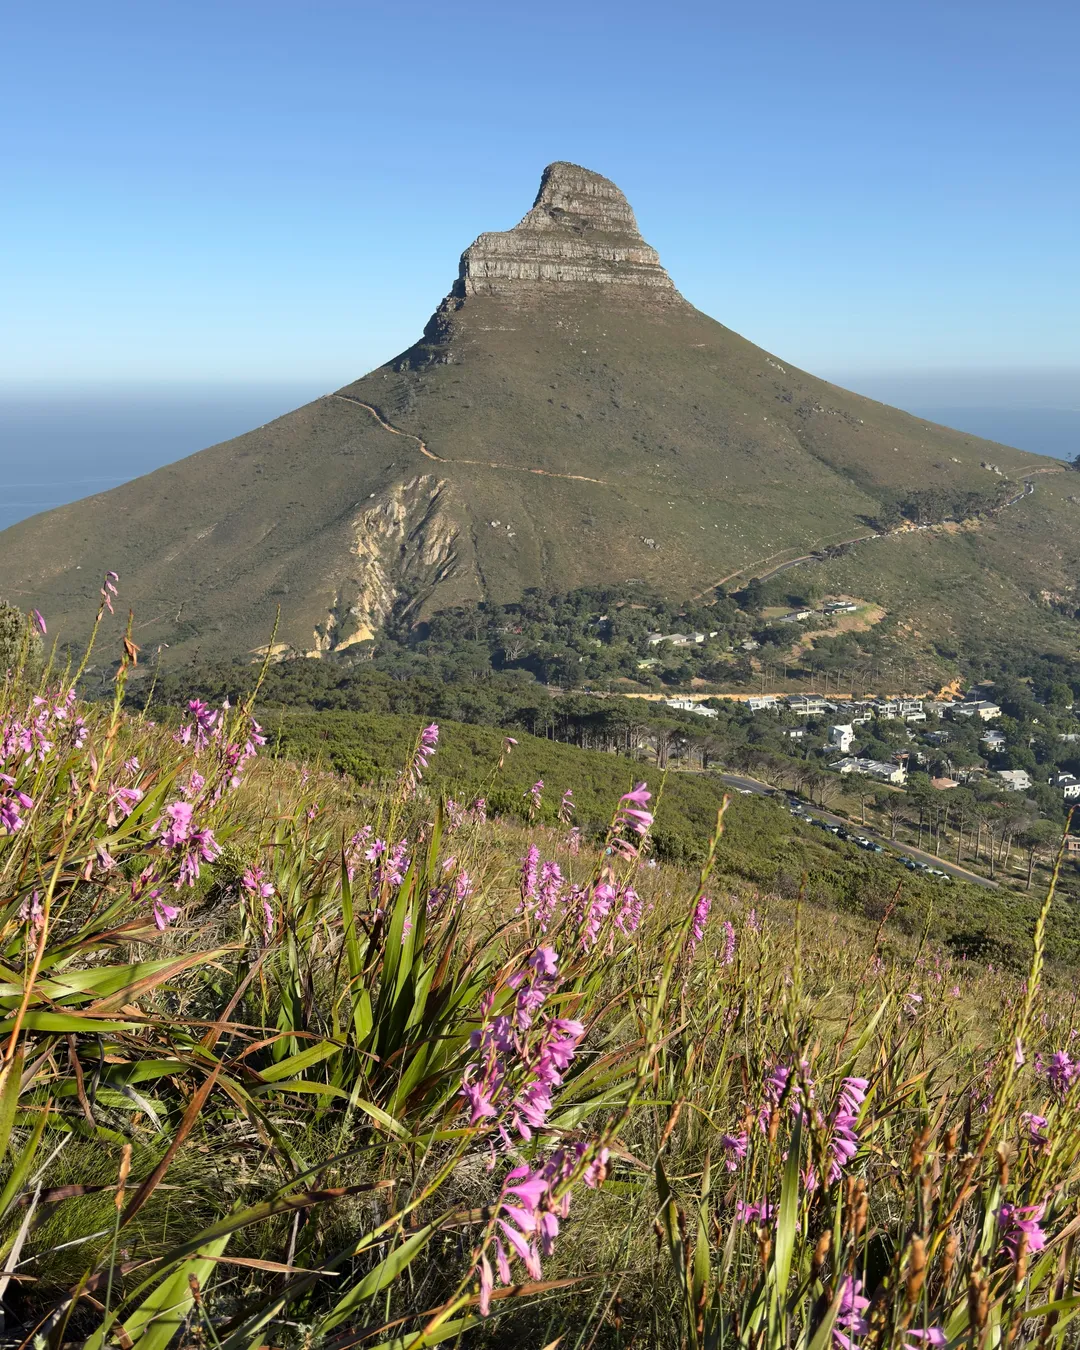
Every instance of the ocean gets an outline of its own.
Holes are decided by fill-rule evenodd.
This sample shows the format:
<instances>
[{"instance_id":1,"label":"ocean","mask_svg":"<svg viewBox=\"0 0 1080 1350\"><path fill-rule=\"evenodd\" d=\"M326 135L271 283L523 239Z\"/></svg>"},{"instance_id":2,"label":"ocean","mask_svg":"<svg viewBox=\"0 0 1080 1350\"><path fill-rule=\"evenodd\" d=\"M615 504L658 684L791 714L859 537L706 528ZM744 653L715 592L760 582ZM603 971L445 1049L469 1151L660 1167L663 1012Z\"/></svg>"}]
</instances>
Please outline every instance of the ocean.
<instances>
[{"instance_id":1,"label":"ocean","mask_svg":"<svg viewBox=\"0 0 1080 1350\"><path fill-rule=\"evenodd\" d=\"M101 492L184 456L254 428L318 396L323 391L311 385L280 384L190 391L177 390L23 396L0 392L0 529L60 504ZM1080 410L1070 408L967 406L922 401L916 394L900 404L919 416L1033 452L1070 459L1080 452Z\"/></svg>"}]
</instances>

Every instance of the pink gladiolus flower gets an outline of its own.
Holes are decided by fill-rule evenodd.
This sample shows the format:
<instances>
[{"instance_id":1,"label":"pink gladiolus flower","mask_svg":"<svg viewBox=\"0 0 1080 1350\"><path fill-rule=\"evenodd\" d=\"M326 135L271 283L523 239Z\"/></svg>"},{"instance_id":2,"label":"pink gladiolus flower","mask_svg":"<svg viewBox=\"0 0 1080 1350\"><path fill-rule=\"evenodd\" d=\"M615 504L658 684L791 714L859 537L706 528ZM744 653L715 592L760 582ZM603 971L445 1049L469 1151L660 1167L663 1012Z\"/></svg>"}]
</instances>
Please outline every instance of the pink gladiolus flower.
<instances>
[{"instance_id":1,"label":"pink gladiolus flower","mask_svg":"<svg viewBox=\"0 0 1080 1350\"><path fill-rule=\"evenodd\" d=\"M834 1345L840 1350L855 1350L855 1337L865 1335L869 1329L867 1321L863 1314L869 1306L869 1300L861 1294L862 1281L845 1275L841 1283L841 1294L839 1308L832 1333Z\"/></svg>"},{"instance_id":2,"label":"pink gladiolus flower","mask_svg":"<svg viewBox=\"0 0 1080 1350\"><path fill-rule=\"evenodd\" d=\"M44 913L39 891L34 891L29 899L24 899L19 907L18 916L22 922L29 922L35 932L40 930L44 924Z\"/></svg>"},{"instance_id":3,"label":"pink gladiolus flower","mask_svg":"<svg viewBox=\"0 0 1080 1350\"><path fill-rule=\"evenodd\" d=\"M39 629L42 635L47 635L47 630L45 621L38 609L31 609L31 615L35 623Z\"/></svg>"},{"instance_id":4,"label":"pink gladiolus flower","mask_svg":"<svg viewBox=\"0 0 1080 1350\"><path fill-rule=\"evenodd\" d=\"M438 743L440 732L439 724L433 723L422 729L411 761L403 775L407 791L414 791L418 786Z\"/></svg>"},{"instance_id":5,"label":"pink gladiolus flower","mask_svg":"<svg viewBox=\"0 0 1080 1350\"><path fill-rule=\"evenodd\" d=\"M747 1156L749 1139L746 1131L741 1131L736 1135L721 1135L720 1143L725 1155L725 1166L727 1170L733 1172L737 1170L740 1162Z\"/></svg>"},{"instance_id":6,"label":"pink gladiolus flower","mask_svg":"<svg viewBox=\"0 0 1080 1350\"><path fill-rule=\"evenodd\" d=\"M759 1203L747 1203L740 1200L736 1202L735 1213L735 1221L742 1223L769 1223L775 1215L775 1206L766 1201Z\"/></svg>"},{"instance_id":7,"label":"pink gladiolus flower","mask_svg":"<svg viewBox=\"0 0 1080 1350\"><path fill-rule=\"evenodd\" d=\"M734 926L730 920L725 920L723 926L725 937L724 948L719 962L723 966L729 966L733 963L736 949L736 932Z\"/></svg>"},{"instance_id":8,"label":"pink gladiolus flower","mask_svg":"<svg viewBox=\"0 0 1080 1350\"><path fill-rule=\"evenodd\" d=\"M491 1299L494 1285L494 1279L492 1269L486 1253L482 1253L480 1259L478 1270L480 1286L479 1301L479 1311L481 1316L485 1317L489 1315Z\"/></svg>"},{"instance_id":9,"label":"pink gladiolus flower","mask_svg":"<svg viewBox=\"0 0 1080 1350\"><path fill-rule=\"evenodd\" d=\"M161 900L159 892L153 890L150 895L152 902L152 910L154 923L161 932L177 917L180 912L178 908L170 905Z\"/></svg>"},{"instance_id":10,"label":"pink gladiolus flower","mask_svg":"<svg viewBox=\"0 0 1080 1350\"><path fill-rule=\"evenodd\" d=\"M568 787L564 792L561 800L558 812L558 818L561 823L568 824L574 811L574 804L572 799L573 789Z\"/></svg>"},{"instance_id":11,"label":"pink gladiolus flower","mask_svg":"<svg viewBox=\"0 0 1080 1350\"><path fill-rule=\"evenodd\" d=\"M1034 1113L1026 1112L1021 1115L1020 1119L1027 1132L1028 1141L1034 1146L1039 1147L1047 1142L1047 1137L1044 1132L1048 1123L1047 1118Z\"/></svg>"},{"instance_id":12,"label":"pink gladiolus flower","mask_svg":"<svg viewBox=\"0 0 1080 1350\"><path fill-rule=\"evenodd\" d=\"M947 1344L947 1336L941 1327L931 1327L924 1329L910 1329L902 1333L902 1350L927 1350L927 1346L937 1350Z\"/></svg>"},{"instance_id":13,"label":"pink gladiolus flower","mask_svg":"<svg viewBox=\"0 0 1080 1350\"><path fill-rule=\"evenodd\" d=\"M1008 1204L1002 1205L997 1214L998 1223L1003 1231L1003 1250L1013 1262L1018 1258L1022 1241L1028 1254L1033 1254L1043 1250L1046 1245L1046 1237L1040 1225L1044 1215L1045 1205L1041 1203L1023 1206Z\"/></svg>"},{"instance_id":14,"label":"pink gladiolus flower","mask_svg":"<svg viewBox=\"0 0 1080 1350\"><path fill-rule=\"evenodd\" d=\"M687 946L688 956L693 954L703 937L711 906L711 900L706 896L702 894L694 910Z\"/></svg>"}]
</instances>

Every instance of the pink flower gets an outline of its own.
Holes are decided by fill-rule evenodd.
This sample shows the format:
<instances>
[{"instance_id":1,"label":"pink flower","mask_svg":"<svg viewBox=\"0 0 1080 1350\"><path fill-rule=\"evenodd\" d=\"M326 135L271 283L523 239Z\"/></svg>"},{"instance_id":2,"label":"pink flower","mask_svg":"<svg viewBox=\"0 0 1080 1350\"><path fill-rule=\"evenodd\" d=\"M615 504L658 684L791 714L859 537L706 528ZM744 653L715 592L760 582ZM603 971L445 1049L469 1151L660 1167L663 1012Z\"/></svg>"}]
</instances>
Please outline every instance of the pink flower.
<instances>
[{"instance_id":1,"label":"pink flower","mask_svg":"<svg viewBox=\"0 0 1080 1350\"><path fill-rule=\"evenodd\" d=\"M1028 1140L1031 1144L1037 1147L1047 1143L1047 1137L1044 1132L1048 1123L1047 1118L1034 1113L1027 1112L1022 1114L1020 1118L1022 1123L1026 1128Z\"/></svg>"},{"instance_id":2,"label":"pink flower","mask_svg":"<svg viewBox=\"0 0 1080 1350\"><path fill-rule=\"evenodd\" d=\"M1044 1215L1045 1205L1041 1203L1023 1206L1003 1204L997 1213L998 1224L1003 1230L1003 1250L1013 1262L1018 1258L1021 1242L1024 1242L1026 1253L1032 1254L1042 1251L1046 1245L1046 1237L1040 1225Z\"/></svg>"},{"instance_id":3,"label":"pink flower","mask_svg":"<svg viewBox=\"0 0 1080 1350\"><path fill-rule=\"evenodd\" d=\"M775 1215L775 1206L766 1201L759 1203L746 1203L741 1200L736 1202L735 1213L735 1222L746 1223L769 1223Z\"/></svg>"},{"instance_id":4,"label":"pink flower","mask_svg":"<svg viewBox=\"0 0 1080 1350\"><path fill-rule=\"evenodd\" d=\"M720 1145L725 1155L725 1166L727 1170L733 1172L737 1170L740 1162L746 1157L748 1150L748 1136L745 1130L735 1135L722 1135L720 1139Z\"/></svg>"},{"instance_id":5,"label":"pink flower","mask_svg":"<svg viewBox=\"0 0 1080 1350\"><path fill-rule=\"evenodd\" d=\"M44 926L44 913L39 891L34 891L29 899L24 899L19 907L18 914L20 921L30 923L34 931L38 931Z\"/></svg>"},{"instance_id":6,"label":"pink flower","mask_svg":"<svg viewBox=\"0 0 1080 1350\"><path fill-rule=\"evenodd\" d=\"M729 966L733 963L736 949L736 932L734 926L730 920L725 920L723 926L725 937L724 948L719 962L723 966Z\"/></svg>"},{"instance_id":7,"label":"pink flower","mask_svg":"<svg viewBox=\"0 0 1080 1350\"><path fill-rule=\"evenodd\" d=\"M840 1350L855 1350L855 1337L865 1335L869 1329L867 1321L863 1314L869 1306L869 1300L861 1294L862 1281L846 1275L841 1282L839 1308L832 1332L834 1345Z\"/></svg>"},{"instance_id":8,"label":"pink flower","mask_svg":"<svg viewBox=\"0 0 1080 1350\"><path fill-rule=\"evenodd\" d=\"M947 1336L941 1327L931 1327L924 1329L910 1329L902 1333L902 1350L927 1350L927 1347L934 1347L934 1350L947 1344Z\"/></svg>"},{"instance_id":9,"label":"pink flower","mask_svg":"<svg viewBox=\"0 0 1080 1350\"><path fill-rule=\"evenodd\" d=\"M163 931L181 912L178 908L170 905L161 900L159 892L155 890L151 894L153 919L159 931Z\"/></svg>"},{"instance_id":10,"label":"pink flower","mask_svg":"<svg viewBox=\"0 0 1080 1350\"><path fill-rule=\"evenodd\" d=\"M39 629L42 635L48 634L45 621L40 612L36 609L31 609L31 615L35 623Z\"/></svg>"},{"instance_id":11,"label":"pink flower","mask_svg":"<svg viewBox=\"0 0 1080 1350\"><path fill-rule=\"evenodd\" d=\"M693 914L690 933L688 938L687 949L689 956L693 954L703 937L711 906L711 900L703 894L697 904Z\"/></svg>"},{"instance_id":12,"label":"pink flower","mask_svg":"<svg viewBox=\"0 0 1080 1350\"><path fill-rule=\"evenodd\" d=\"M162 815L152 828L152 833L160 833L159 843L164 849L174 849L187 842L190 836L193 811L191 804L183 801L177 801L166 806Z\"/></svg>"},{"instance_id":13,"label":"pink flower","mask_svg":"<svg viewBox=\"0 0 1080 1350\"><path fill-rule=\"evenodd\" d=\"M421 732L411 761L404 774L405 783L407 791L414 791L418 786L438 743L440 732L439 724L433 723L425 727Z\"/></svg>"},{"instance_id":14,"label":"pink flower","mask_svg":"<svg viewBox=\"0 0 1080 1350\"><path fill-rule=\"evenodd\" d=\"M494 1285L494 1279L492 1269L486 1253L482 1253L480 1259L478 1270L480 1284L479 1305L480 1316L489 1316L491 1299Z\"/></svg>"}]
</instances>

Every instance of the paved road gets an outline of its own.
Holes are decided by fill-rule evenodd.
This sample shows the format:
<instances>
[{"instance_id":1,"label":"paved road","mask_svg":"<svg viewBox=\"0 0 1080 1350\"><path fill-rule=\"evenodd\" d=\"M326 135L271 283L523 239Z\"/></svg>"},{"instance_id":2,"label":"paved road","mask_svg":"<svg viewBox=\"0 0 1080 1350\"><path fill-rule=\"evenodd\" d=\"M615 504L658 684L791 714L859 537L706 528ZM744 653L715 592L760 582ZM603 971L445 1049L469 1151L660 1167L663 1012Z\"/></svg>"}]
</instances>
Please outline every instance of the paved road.
<instances>
[{"instance_id":1,"label":"paved road","mask_svg":"<svg viewBox=\"0 0 1080 1350\"><path fill-rule=\"evenodd\" d=\"M987 888L998 889L1000 884L910 845L890 840L871 828L865 827L819 808L809 806L804 801L803 806L810 818L820 819L830 824L843 826L853 833L860 833L880 844L887 850L904 855L938 868L959 879ZM743 775L727 774L717 774L721 781L740 792L771 796L777 799L779 804L786 804L787 795L757 780Z\"/></svg>"}]
</instances>

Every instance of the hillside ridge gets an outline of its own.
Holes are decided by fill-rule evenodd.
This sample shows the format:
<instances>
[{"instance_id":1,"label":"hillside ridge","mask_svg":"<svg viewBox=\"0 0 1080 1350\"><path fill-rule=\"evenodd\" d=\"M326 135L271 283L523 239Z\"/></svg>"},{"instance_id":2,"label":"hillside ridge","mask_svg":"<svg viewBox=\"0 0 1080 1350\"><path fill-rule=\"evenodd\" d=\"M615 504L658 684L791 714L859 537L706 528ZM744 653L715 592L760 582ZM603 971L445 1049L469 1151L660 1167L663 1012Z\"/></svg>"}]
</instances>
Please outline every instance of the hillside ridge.
<instances>
[{"instance_id":1,"label":"hillside ridge","mask_svg":"<svg viewBox=\"0 0 1080 1350\"><path fill-rule=\"evenodd\" d=\"M534 204L514 228L481 234L463 253L457 278L415 344L371 373L258 429L106 492L40 515L0 533L0 594L40 609L65 640L81 635L105 569L120 571L143 645L221 655L264 649L280 608L279 652L354 656L389 620L411 624L447 606L508 601L533 586L552 591L635 580L673 595L693 595L746 572L756 562L876 533L875 522L911 508L945 519L991 506L1026 474L1056 466L1041 457L933 425L802 372L695 309L679 294L615 184L581 167L557 161L545 170ZM997 516L978 557L969 542L940 540L944 570L983 592L1000 587L1022 609L1043 589L1065 594L1080 571L1080 526L1068 493L1046 490L1021 525ZM872 561L859 593L889 588L894 573Z\"/></svg>"}]
</instances>

